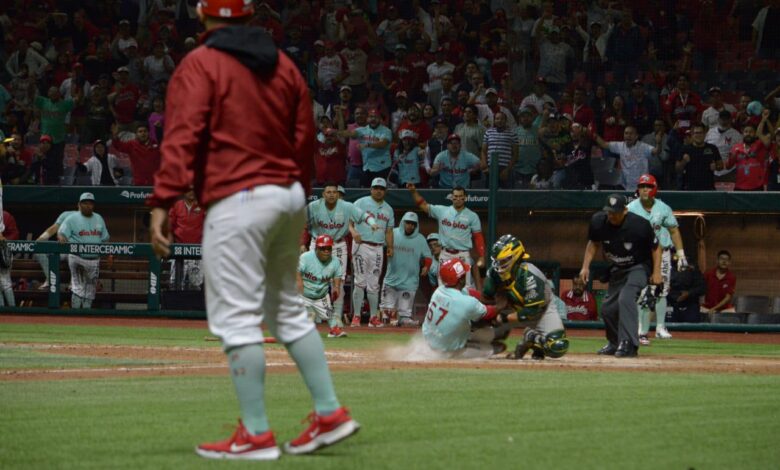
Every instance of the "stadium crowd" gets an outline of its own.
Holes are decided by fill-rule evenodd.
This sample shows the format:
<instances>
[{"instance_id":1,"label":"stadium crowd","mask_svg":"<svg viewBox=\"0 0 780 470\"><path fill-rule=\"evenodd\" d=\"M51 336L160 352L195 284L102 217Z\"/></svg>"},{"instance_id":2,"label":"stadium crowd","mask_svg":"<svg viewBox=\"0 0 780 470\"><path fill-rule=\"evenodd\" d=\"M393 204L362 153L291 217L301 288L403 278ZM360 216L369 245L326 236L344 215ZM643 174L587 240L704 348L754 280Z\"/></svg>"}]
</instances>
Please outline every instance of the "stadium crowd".
<instances>
[{"instance_id":1,"label":"stadium crowd","mask_svg":"<svg viewBox=\"0 0 780 470\"><path fill-rule=\"evenodd\" d=\"M780 5L777 1L697 0L631 2L609 1L412 0L408 1L289 0L257 2L253 24L266 29L300 69L310 87L319 134L314 160L316 181L367 187L375 176L387 178L390 186L485 188L490 160L497 157L500 188L580 189L629 189L639 174L653 173L663 189L702 190L776 190L780 188L778 114L780 107L780 36L770 25L780 23ZM164 137L166 85L176 65L199 42L195 0L93 1L8 0L0 2L0 111L0 127L8 142L0 173L4 184L150 185L159 161L159 146Z\"/></svg>"}]
</instances>

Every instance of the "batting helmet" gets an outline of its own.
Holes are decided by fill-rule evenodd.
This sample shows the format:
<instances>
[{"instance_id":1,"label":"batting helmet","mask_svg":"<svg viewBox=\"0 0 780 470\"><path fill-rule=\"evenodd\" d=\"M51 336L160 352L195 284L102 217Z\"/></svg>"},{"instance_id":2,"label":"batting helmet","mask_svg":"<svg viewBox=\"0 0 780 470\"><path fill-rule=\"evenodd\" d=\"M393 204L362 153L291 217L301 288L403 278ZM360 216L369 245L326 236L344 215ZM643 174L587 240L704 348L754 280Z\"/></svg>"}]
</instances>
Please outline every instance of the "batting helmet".
<instances>
[{"instance_id":1,"label":"batting helmet","mask_svg":"<svg viewBox=\"0 0 780 470\"><path fill-rule=\"evenodd\" d=\"M319 248L324 247L333 247L333 240L331 236L329 235L320 235L316 238L315 243L315 247Z\"/></svg>"},{"instance_id":2,"label":"batting helmet","mask_svg":"<svg viewBox=\"0 0 780 470\"><path fill-rule=\"evenodd\" d=\"M459 259L448 259L439 267L439 274L445 286L450 287L456 286L459 280L465 276L470 270L470 266L464 263Z\"/></svg>"},{"instance_id":3,"label":"batting helmet","mask_svg":"<svg viewBox=\"0 0 780 470\"><path fill-rule=\"evenodd\" d=\"M652 199L657 195L657 182L654 176L650 174L644 174L640 176L636 187L646 186L650 186L652 188L649 195Z\"/></svg>"},{"instance_id":4,"label":"batting helmet","mask_svg":"<svg viewBox=\"0 0 780 470\"><path fill-rule=\"evenodd\" d=\"M221 18L238 18L254 14L253 0L200 0L199 5L202 12L207 16Z\"/></svg>"},{"instance_id":5,"label":"batting helmet","mask_svg":"<svg viewBox=\"0 0 780 470\"><path fill-rule=\"evenodd\" d=\"M508 275L515 263L521 259L527 259L531 256L525 250L522 242L512 235L506 233L496 241L491 250L492 265L494 270L503 278L505 274Z\"/></svg>"}]
</instances>

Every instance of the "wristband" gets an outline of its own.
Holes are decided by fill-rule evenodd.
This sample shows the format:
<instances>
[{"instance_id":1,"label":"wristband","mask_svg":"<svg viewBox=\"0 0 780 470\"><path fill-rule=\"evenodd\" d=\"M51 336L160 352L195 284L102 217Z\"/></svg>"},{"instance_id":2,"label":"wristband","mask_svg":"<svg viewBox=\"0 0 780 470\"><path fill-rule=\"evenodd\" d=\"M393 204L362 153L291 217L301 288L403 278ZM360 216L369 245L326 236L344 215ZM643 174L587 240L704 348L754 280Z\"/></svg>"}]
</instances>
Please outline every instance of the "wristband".
<instances>
[{"instance_id":1,"label":"wristband","mask_svg":"<svg viewBox=\"0 0 780 470\"><path fill-rule=\"evenodd\" d=\"M421 197L420 198L416 203L417 206L420 207L424 204L426 203L425 199Z\"/></svg>"}]
</instances>

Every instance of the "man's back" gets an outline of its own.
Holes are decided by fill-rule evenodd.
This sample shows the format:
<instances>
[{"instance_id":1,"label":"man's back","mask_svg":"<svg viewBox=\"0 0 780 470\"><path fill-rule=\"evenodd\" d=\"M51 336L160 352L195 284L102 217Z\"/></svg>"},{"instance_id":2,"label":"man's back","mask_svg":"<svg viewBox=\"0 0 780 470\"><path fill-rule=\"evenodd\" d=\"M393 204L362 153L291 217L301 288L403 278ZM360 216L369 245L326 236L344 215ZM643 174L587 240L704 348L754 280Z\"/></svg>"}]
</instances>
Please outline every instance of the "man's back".
<instances>
[{"instance_id":1,"label":"man's back","mask_svg":"<svg viewBox=\"0 0 780 470\"><path fill-rule=\"evenodd\" d=\"M462 293L456 289L447 287L439 287L432 296L423 326L423 334L427 343L431 348L442 351L454 351L464 347L469 336L471 328L471 321L475 321L485 315L486 311L485 306L475 299Z\"/></svg>"}]
</instances>

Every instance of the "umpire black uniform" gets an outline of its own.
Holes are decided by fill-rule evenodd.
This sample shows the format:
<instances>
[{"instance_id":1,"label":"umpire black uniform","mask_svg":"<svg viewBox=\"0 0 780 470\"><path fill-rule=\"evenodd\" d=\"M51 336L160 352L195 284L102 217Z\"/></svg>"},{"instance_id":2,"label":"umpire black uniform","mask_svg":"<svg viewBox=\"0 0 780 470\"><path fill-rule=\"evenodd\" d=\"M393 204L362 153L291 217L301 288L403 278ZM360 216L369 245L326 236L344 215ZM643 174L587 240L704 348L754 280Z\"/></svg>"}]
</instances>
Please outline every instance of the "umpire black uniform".
<instances>
[{"instance_id":1,"label":"umpire black uniform","mask_svg":"<svg viewBox=\"0 0 780 470\"><path fill-rule=\"evenodd\" d=\"M651 226L647 220L626 210L627 200L625 196L613 193L608 198L603 210L593 215L588 232L588 241L580 275L586 283L589 278L589 266L599 247L603 247L604 257L609 264L609 284L607 296L602 304L602 317L605 323L608 343L597 353L619 357L632 357L637 355L638 345L638 311L637 302L640 291L648 284L648 277L652 272L651 283L661 284L660 264L662 251Z\"/></svg>"}]
</instances>

